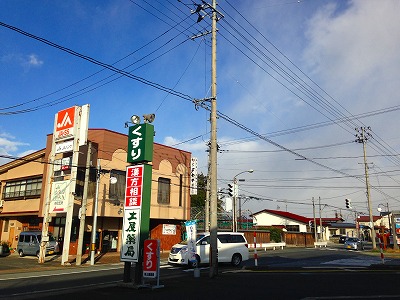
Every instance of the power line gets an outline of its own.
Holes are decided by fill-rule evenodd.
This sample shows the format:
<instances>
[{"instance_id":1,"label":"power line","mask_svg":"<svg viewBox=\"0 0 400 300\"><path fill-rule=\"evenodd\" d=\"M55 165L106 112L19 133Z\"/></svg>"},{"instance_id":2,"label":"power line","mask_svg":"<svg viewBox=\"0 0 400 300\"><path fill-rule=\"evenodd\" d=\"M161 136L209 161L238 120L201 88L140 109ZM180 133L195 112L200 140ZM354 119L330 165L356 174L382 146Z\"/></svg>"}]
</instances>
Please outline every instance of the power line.
<instances>
[{"instance_id":1,"label":"power line","mask_svg":"<svg viewBox=\"0 0 400 300\"><path fill-rule=\"evenodd\" d=\"M127 77L152 87L168 93L183 99L190 101L193 99L190 96L159 84L133 74L105 63L99 61L93 58L79 53L73 50L59 45L48 40L29 33L23 30L5 23L0 22L0 26L4 27L19 33L33 39L37 40L50 46L60 50L68 53L72 55L85 60L109 70Z\"/></svg>"}]
</instances>

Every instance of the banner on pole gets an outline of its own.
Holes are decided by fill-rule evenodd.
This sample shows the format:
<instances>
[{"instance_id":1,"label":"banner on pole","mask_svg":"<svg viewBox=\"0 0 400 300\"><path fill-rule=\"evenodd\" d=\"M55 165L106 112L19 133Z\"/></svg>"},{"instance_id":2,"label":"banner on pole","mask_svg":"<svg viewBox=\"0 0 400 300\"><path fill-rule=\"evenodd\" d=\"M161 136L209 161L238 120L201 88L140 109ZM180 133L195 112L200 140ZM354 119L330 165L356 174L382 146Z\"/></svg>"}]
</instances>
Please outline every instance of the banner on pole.
<instances>
[{"instance_id":1,"label":"banner on pole","mask_svg":"<svg viewBox=\"0 0 400 300\"><path fill-rule=\"evenodd\" d=\"M196 244L197 240L196 235L197 237L196 226L196 220L190 220L185 222L186 229L187 235L188 256L188 261L191 262L192 266L197 266L196 251Z\"/></svg>"}]
</instances>

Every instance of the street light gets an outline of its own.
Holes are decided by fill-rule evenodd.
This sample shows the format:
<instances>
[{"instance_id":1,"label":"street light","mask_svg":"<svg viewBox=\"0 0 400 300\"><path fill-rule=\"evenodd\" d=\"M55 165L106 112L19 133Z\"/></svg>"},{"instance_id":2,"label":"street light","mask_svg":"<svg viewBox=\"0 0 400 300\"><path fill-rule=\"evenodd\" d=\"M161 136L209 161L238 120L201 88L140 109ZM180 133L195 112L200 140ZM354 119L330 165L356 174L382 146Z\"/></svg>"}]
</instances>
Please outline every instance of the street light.
<instances>
[{"instance_id":1,"label":"street light","mask_svg":"<svg viewBox=\"0 0 400 300\"><path fill-rule=\"evenodd\" d=\"M235 232L237 231L237 223L236 204L238 196L238 181L237 177L242 174L245 173L252 173L255 171L252 169L248 169L250 170L243 171L235 175L233 179L234 192L233 196L232 207L232 221L233 226L232 231ZM239 217L240 219L241 209L241 205L239 201Z\"/></svg>"}]
</instances>

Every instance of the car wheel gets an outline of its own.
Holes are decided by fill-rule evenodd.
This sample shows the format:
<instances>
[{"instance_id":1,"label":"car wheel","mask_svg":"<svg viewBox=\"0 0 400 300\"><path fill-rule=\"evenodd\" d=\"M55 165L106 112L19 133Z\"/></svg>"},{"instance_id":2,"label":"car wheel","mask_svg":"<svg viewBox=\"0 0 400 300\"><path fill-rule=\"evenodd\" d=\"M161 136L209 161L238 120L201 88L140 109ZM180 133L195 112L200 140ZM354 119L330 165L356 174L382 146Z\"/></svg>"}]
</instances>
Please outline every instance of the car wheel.
<instances>
[{"instance_id":1,"label":"car wheel","mask_svg":"<svg viewBox=\"0 0 400 300\"><path fill-rule=\"evenodd\" d=\"M23 250L19 250L19 252L18 253L21 258L22 256L23 258L24 254Z\"/></svg>"},{"instance_id":2,"label":"car wheel","mask_svg":"<svg viewBox=\"0 0 400 300\"><path fill-rule=\"evenodd\" d=\"M231 264L234 266L238 266L240 265L242 261L242 257L241 255L236 253L236 255L235 253L232 257Z\"/></svg>"},{"instance_id":3,"label":"car wheel","mask_svg":"<svg viewBox=\"0 0 400 300\"><path fill-rule=\"evenodd\" d=\"M40 251L37 251L36 253L36 257L39 258L40 256Z\"/></svg>"}]
</instances>

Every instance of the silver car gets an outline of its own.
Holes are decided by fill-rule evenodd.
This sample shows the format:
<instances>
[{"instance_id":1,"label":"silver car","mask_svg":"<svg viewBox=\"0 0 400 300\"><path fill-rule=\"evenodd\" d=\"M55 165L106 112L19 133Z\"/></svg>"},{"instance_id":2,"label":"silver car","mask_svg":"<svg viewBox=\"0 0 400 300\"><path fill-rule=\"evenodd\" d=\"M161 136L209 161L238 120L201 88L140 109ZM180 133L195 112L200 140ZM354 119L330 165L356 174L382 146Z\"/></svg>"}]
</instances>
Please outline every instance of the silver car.
<instances>
[{"instance_id":1,"label":"silver car","mask_svg":"<svg viewBox=\"0 0 400 300\"><path fill-rule=\"evenodd\" d=\"M346 249L363 250L364 250L364 245L363 241L358 238L353 237L349 237L345 240L344 245L344 246Z\"/></svg>"}]
</instances>

